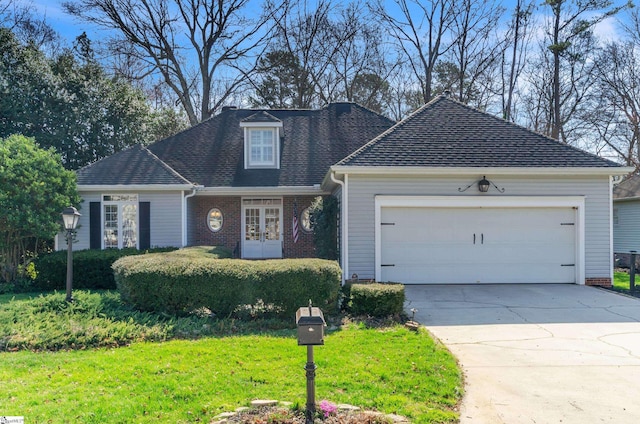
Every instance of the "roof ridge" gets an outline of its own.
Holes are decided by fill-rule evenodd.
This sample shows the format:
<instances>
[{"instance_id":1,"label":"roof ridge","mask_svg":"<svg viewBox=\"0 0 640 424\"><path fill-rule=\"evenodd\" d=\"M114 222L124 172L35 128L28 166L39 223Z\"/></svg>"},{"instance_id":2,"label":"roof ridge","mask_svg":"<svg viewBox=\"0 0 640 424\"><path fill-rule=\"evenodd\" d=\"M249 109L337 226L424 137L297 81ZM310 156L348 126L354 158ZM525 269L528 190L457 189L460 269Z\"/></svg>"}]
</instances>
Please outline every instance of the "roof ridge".
<instances>
[{"instance_id":1,"label":"roof ridge","mask_svg":"<svg viewBox=\"0 0 640 424\"><path fill-rule=\"evenodd\" d=\"M136 147L142 147L140 143L135 143L137 144L130 145L108 156L103 157L76 170L74 171L77 173L86 169L88 169L94 166L99 163L105 159L112 157L123 152L125 152L132 149Z\"/></svg>"},{"instance_id":2,"label":"roof ridge","mask_svg":"<svg viewBox=\"0 0 640 424\"><path fill-rule=\"evenodd\" d=\"M379 134L374 138L359 148L342 159L334 165L338 165L351 159L358 155L362 152L368 149L379 142L383 137L401 127L405 125L411 119L417 114L428 107L432 106L438 100L445 95L441 95L436 97L429 102L423 105L409 114L407 117L397 122L389 128L383 132Z\"/></svg>"},{"instance_id":3,"label":"roof ridge","mask_svg":"<svg viewBox=\"0 0 640 424\"><path fill-rule=\"evenodd\" d=\"M190 181L179 173L156 155L147 148L144 146L140 145L141 149L149 155L151 156L153 160L158 161L166 170L184 181L189 184L196 185Z\"/></svg>"},{"instance_id":4,"label":"roof ridge","mask_svg":"<svg viewBox=\"0 0 640 424\"><path fill-rule=\"evenodd\" d=\"M550 141L558 144L564 148L569 148L577 152L590 155L595 158L615 164L616 166L620 166L620 164L608 159L599 156L591 152L582 149L562 141L558 140L538 131L526 127L498 116L492 114L486 111L481 110L476 107L466 104L445 94L442 94L438 97L443 97L459 105L468 109L488 116L498 121L503 122L520 129L542 137Z\"/></svg>"}]
</instances>

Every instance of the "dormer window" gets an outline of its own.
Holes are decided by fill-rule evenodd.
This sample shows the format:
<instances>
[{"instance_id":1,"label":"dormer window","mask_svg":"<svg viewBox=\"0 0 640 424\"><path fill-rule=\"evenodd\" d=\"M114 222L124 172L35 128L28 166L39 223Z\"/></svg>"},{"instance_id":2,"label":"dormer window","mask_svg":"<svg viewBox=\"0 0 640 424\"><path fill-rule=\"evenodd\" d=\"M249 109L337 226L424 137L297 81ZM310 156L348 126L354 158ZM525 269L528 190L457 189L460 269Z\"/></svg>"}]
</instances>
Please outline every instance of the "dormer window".
<instances>
[{"instance_id":1,"label":"dormer window","mask_svg":"<svg viewBox=\"0 0 640 424\"><path fill-rule=\"evenodd\" d=\"M247 130L248 132L248 139L249 167L276 167L276 151L277 129L273 128L262 129L256 128L251 128Z\"/></svg>"},{"instance_id":2,"label":"dormer window","mask_svg":"<svg viewBox=\"0 0 640 424\"><path fill-rule=\"evenodd\" d=\"M240 125L244 130L244 135L245 169L250 169L254 168L263 169L279 169L280 165L280 134L282 127L282 121L263 111L255 114L241 121Z\"/></svg>"}]
</instances>

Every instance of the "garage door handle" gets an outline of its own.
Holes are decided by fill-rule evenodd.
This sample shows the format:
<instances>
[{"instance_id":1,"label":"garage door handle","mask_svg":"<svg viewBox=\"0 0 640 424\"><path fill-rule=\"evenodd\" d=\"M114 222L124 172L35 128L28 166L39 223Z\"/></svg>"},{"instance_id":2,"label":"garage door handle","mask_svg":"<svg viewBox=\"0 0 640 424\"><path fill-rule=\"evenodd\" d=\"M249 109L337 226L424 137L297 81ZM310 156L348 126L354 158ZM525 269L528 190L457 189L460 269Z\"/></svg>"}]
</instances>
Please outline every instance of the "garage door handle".
<instances>
[{"instance_id":1,"label":"garage door handle","mask_svg":"<svg viewBox=\"0 0 640 424\"><path fill-rule=\"evenodd\" d=\"M482 232L481 237L481 244L484 244L484 236Z\"/></svg>"},{"instance_id":2,"label":"garage door handle","mask_svg":"<svg viewBox=\"0 0 640 424\"><path fill-rule=\"evenodd\" d=\"M473 239L473 243L475 246L476 242L476 235L474 232Z\"/></svg>"},{"instance_id":3,"label":"garage door handle","mask_svg":"<svg viewBox=\"0 0 640 424\"><path fill-rule=\"evenodd\" d=\"M561 264L562 267L571 267L575 266L575 264Z\"/></svg>"},{"instance_id":4,"label":"garage door handle","mask_svg":"<svg viewBox=\"0 0 640 424\"><path fill-rule=\"evenodd\" d=\"M381 264L381 267L393 267L396 265L394 264Z\"/></svg>"}]
</instances>

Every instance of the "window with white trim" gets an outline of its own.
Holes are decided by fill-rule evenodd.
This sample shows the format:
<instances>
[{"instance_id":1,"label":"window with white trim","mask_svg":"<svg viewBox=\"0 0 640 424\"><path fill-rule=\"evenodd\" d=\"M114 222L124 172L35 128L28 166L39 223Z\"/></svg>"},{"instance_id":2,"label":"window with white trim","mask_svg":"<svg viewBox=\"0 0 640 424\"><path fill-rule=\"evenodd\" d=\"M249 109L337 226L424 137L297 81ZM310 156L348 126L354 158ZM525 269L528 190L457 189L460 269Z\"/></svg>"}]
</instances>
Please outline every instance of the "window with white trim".
<instances>
[{"instance_id":1,"label":"window with white trim","mask_svg":"<svg viewBox=\"0 0 640 424\"><path fill-rule=\"evenodd\" d=\"M248 131L248 163L249 167L267 167L269 168L276 167L276 140L277 128L250 128Z\"/></svg>"},{"instance_id":2,"label":"window with white trim","mask_svg":"<svg viewBox=\"0 0 640 424\"><path fill-rule=\"evenodd\" d=\"M112 195L104 195L102 199L103 215L103 249L114 248L138 248L138 194L114 194Z\"/></svg>"},{"instance_id":3,"label":"window with white trim","mask_svg":"<svg viewBox=\"0 0 640 424\"><path fill-rule=\"evenodd\" d=\"M241 126L244 130L244 161L245 169L279 169L280 165L280 138L282 134L282 122L241 122Z\"/></svg>"}]
</instances>

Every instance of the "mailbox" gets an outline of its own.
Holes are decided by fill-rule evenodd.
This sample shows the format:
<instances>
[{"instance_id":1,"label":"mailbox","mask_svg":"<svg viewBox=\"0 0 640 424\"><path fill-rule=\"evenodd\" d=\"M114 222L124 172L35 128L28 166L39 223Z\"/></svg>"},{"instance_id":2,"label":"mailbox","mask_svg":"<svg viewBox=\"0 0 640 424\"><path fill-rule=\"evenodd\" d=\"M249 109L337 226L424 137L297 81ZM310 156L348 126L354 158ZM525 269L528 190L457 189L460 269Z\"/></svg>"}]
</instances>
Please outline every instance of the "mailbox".
<instances>
[{"instance_id":1,"label":"mailbox","mask_svg":"<svg viewBox=\"0 0 640 424\"><path fill-rule=\"evenodd\" d=\"M311 306L299 308L296 314L296 321L298 332L298 345L305 345L309 346L314 345L324 345L324 328L326 324L322 312L320 308L314 307Z\"/></svg>"}]
</instances>

